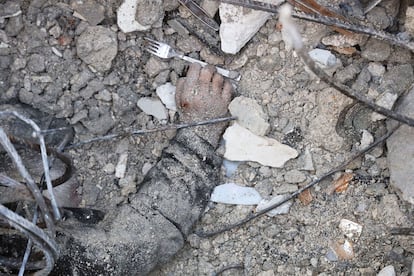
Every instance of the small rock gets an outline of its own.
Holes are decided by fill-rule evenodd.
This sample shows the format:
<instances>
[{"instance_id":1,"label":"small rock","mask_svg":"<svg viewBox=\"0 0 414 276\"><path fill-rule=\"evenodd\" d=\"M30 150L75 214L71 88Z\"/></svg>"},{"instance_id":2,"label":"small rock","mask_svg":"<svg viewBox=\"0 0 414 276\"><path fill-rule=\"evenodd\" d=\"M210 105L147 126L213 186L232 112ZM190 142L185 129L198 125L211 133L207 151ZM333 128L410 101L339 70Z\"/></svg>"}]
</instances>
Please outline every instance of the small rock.
<instances>
[{"instance_id":1,"label":"small rock","mask_svg":"<svg viewBox=\"0 0 414 276\"><path fill-rule=\"evenodd\" d=\"M176 111L177 109L176 105L175 96L176 87L169 82L165 84L160 86L156 89L156 93L164 105L170 110Z\"/></svg>"},{"instance_id":2,"label":"small rock","mask_svg":"<svg viewBox=\"0 0 414 276\"><path fill-rule=\"evenodd\" d=\"M168 113L166 109L160 100L148 97L144 97L144 98L139 99L137 105L142 111L149 115L153 116L159 120L167 120L168 116Z\"/></svg>"},{"instance_id":3,"label":"small rock","mask_svg":"<svg viewBox=\"0 0 414 276\"><path fill-rule=\"evenodd\" d=\"M151 163L146 162L143 166L142 169L142 174L145 175L146 175L153 166Z\"/></svg>"},{"instance_id":4,"label":"small rock","mask_svg":"<svg viewBox=\"0 0 414 276\"><path fill-rule=\"evenodd\" d=\"M352 243L347 240L343 241L337 241L333 243L330 247L330 249L327 255L327 258L332 261L341 260L349 260L353 258L354 256L353 246Z\"/></svg>"},{"instance_id":5,"label":"small rock","mask_svg":"<svg viewBox=\"0 0 414 276\"><path fill-rule=\"evenodd\" d=\"M395 276L396 274L394 267L391 265L389 265L387 266L382 269L381 270L377 275L378 276Z\"/></svg>"},{"instance_id":6,"label":"small rock","mask_svg":"<svg viewBox=\"0 0 414 276\"><path fill-rule=\"evenodd\" d=\"M75 11L74 16L87 21L93 26L98 25L104 18L104 16L105 8L101 5L95 2L95 1L88 0L86 1L74 1L72 6Z\"/></svg>"},{"instance_id":7,"label":"small rock","mask_svg":"<svg viewBox=\"0 0 414 276\"><path fill-rule=\"evenodd\" d=\"M300 183L306 180L306 175L300 171L298 170L292 170L285 173L284 178L287 183Z\"/></svg>"},{"instance_id":8,"label":"small rock","mask_svg":"<svg viewBox=\"0 0 414 276\"><path fill-rule=\"evenodd\" d=\"M385 108L390 109L392 108L394 104L398 97L398 95L388 92L383 92L376 100L376 104ZM371 116L372 121L376 121L381 120L386 118L385 116L378 113L374 112Z\"/></svg>"},{"instance_id":9,"label":"small rock","mask_svg":"<svg viewBox=\"0 0 414 276\"><path fill-rule=\"evenodd\" d=\"M412 6L410 7L408 7L406 13L405 27L407 31L411 33L412 36L414 36L414 7Z\"/></svg>"},{"instance_id":10,"label":"small rock","mask_svg":"<svg viewBox=\"0 0 414 276\"><path fill-rule=\"evenodd\" d=\"M355 34L351 36L339 34L334 34L322 38L322 42L323 44L328 46L343 47L348 47L362 44L364 42L365 38L364 36L359 34Z\"/></svg>"},{"instance_id":11,"label":"small rock","mask_svg":"<svg viewBox=\"0 0 414 276\"><path fill-rule=\"evenodd\" d=\"M117 23L119 28L125 33L127 33L135 31L143 31L147 30L152 26L148 25L142 25L135 19L139 0L126 0L119 6L117 14Z\"/></svg>"},{"instance_id":12,"label":"small rock","mask_svg":"<svg viewBox=\"0 0 414 276\"><path fill-rule=\"evenodd\" d=\"M402 193L403 199L414 205L413 161L414 151L414 128L409 126L403 125L389 138L387 140L388 155L387 156L390 173L390 179L391 185ZM412 118L414 117L414 89L412 89L406 96L398 108L398 111L403 114Z\"/></svg>"},{"instance_id":13,"label":"small rock","mask_svg":"<svg viewBox=\"0 0 414 276\"><path fill-rule=\"evenodd\" d=\"M384 75L385 71L385 67L382 64L374 62L370 62L367 68L370 73L372 77L376 78L380 78Z\"/></svg>"},{"instance_id":14,"label":"small rock","mask_svg":"<svg viewBox=\"0 0 414 276\"><path fill-rule=\"evenodd\" d=\"M161 72L168 69L169 68L168 63L164 62L159 59L155 57L150 57L145 66L145 70L148 75L148 76L152 78L156 76Z\"/></svg>"},{"instance_id":15,"label":"small rock","mask_svg":"<svg viewBox=\"0 0 414 276\"><path fill-rule=\"evenodd\" d=\"M357 238L361 235L362 231L362 225L346 219L341 219L339 226L340 230L341 229L345 236L346 236L349 238Z\"/></svg>"},{"instance_id":16,"label":"small rock","mask_svg":"<svg viewBox=\"0 0 414 276\"><path fill-rule=\"evenodd\" d=\"M391 48L389 44L383 41L378 40L371 37L363 48L361 55L364 58L373 61L383 61L387 59L390 55L391 51Z\"/></svg>"},{"instance_id":17,"label":"small rock","mask_svg":"<svg viewBox=\"0 0 414 276\"><path fill-rule=\"evenodd\" d=\"M336 65L337 59L330 51L321 49L314 49L309 52L309 56L316 62L326 68L328 68L332 67Z\"/></svg>"},{"instance_id":18,"label":"small rock","mask_svg":"<svg viewBox=\"0 0 414 276\"><path fill-rule=\"evenodd\" d=\"M128 157L128 153L121 153L118 162L115 169L115 176L118 178L124 178L126 170Z\"/></svg>"},{"instance_id":19,"label":"small rock","mask_svg":"<svg viewBox=\"0 0 414 276\"><path fill-rule=\"evenodd\" d=\"M361 140L359 144L358 146L357 144L357 149L360 150L361 150L367 147L372 143L373 143L374 139L373 135L368 131L366 130L362 130L362 135Z\"/></svg>"},{"instance_id":20,"label":"small rock","mask_svg":"<svg viewBox=\"0 0 414 276\"><path fill-rule=\"evenodd\" d=\"M260 28L271 16L271 14L266 12L253 10L242 7L229 4L221 3L219 7L219 11L221 22L220 29L221 47L224 52L232 54L236 54L256 33ZM283 1L277 0L268 0L264 2L276 5L281 3Z\"/></svg>"},{"instance_id":21,"label":"small rock","mask_svg":"<svg viewBox=\"0 0 414 276\"><path fill-rule=\"evenodd\" d=\"M163 1L161 0L139 0L137 6L136 13L135 17L138 22L144 26L148 26L148 25L161 27L162 22L164 14L163 5Z\"/></svg>"},{"instance_id":22,"label":"small rock","mask_svg":"<svg viewBox=\"0 0 414 276\"><path fill-rule=\"evenodd\" d=\"M30 71L37 73L43 72L45 69L45 60L44 56L38 54L34 54L30 56L27 66Z\"/></svg>"},{"instance_id":23,"label":"small rock","mask_svg":"<svg viewBox=\"0 0 414 276\"><path fill-rule=\"evenodd\" d=\"M129 196L127 195L132 194L136 193L137 190L135 178L137 177L134 175L128 175L127 177L120 179L119 184L121 187L121 195L124 196Z\"/></svg>"},{"instance_id":24,"label":"small rock","mask_svg":"<svg viewBox=\"0 0 414 276\"><path fill-rule=\"evenodd\" d=\"M225 169L226 173L226 176L229 177L233 176L236 171L238 167L241 162L236 161L232 161L225 159L223 159L223 165Z\"/></svg>"},{"instance_id":25,"label":"small rock","mask_svg":"<svg viewBox=\"0 0 414 276\"><path fill-rule=\"evenodd\" d=\"M282 201L288 197L288 195L277 195L268 200L264 199L260 201L260 202L256 208L256 212L258 212L278 203ZM284 203L280 206L272 210L267 212L266 215L273 217L280 214L287 214L293 202L289 201L285 203Z\"/></svg>"},{"instance_id":26,"label":"small rock","mask_svg":"<svg viewBox=\"0 0 414 276\"><path fill-rule=\"evenodd\" d=\"M392 23L384 8L377 6L372 9L366 16L368 21L372 23L375 27L375 29L379 30L383 30L385 29Z\"/></svg>"},{"instance_id":27,"label":"small rock","mask_svg":"<svg viewBox=\"0 0 414 276\"><path fill-rule=\"evenodd\" d=\"M82 122L89 131L94 134L99 135L103 135L107 133L115 124L114 120L110 114L103 114L98 118L91 121L87 120L82 120Z\"/></svg>"},{"instance_id":28,"label":"small rock","mask_svg":"<svg viewBox=\"0 0 414 276\"><path fill-rule=\"evenodd\" d=\"M275 167L282 167L289 160L298 156L298 152L294 149L277 141L277 140L265 137L261 137L257 136L248 130L235 123L225 131L223 136L226 143L224 158L235 161L254 161L266 166Z\"/></svg>"},{"instance_id":29,"label":"small rock","mask_svg":"<svg viewBox=\"0 0 414 276\"><path fill-rule=\"evenodd\" d=\"M270 126L268 122L268 117L266 113L264 113L263 109L255 100L242 96L234 98L229 106L230 113L234 116L238 116L238 123L242 126L248 129L255 134L261 136L265 135L269 130Z\"/></svg>"},{"instance_id":30,"label":"small rock","mask_svg":"<svg viewBox=\"0 0 414 276\"><path fill-rule=\"evenodd\" d=\"M300 170L309 171L313 171L315 170L313 162L312 155L309 149L307 148L306 148L303 154L300 156L298 161Z\"/></svg>"},{"instance_id":31,"label":"small rock","mask_svg":"<svg viewBox=\"0 0 414 276\"><path fill-rule=\"evenodd\" d=\"M234 183L227 183L215 187L211 196L210 201L220 203L230 204L247 205L255 205L259 203L262 199L260 195L254 188L250 187L246 187L240 186Z\"/></svg>"},{"instance_id":32,"label":"small rock","mask_svg":"<svg viewBox=\"0 0 414 276\"><path fill-rule=\"evenodd\" d=\"M108 163L103 167L103 171L109 175L113 174L115 172L115 168L114 164L110 163Z\"/></svg>"},{"instance_id":33,"label":"small rock","mask_svg":"<svg viewBox=\"0 0 414 276\"><path fill-rule=\"evenodd\" d=\"M103 90L99 92L99 93L95 95L95 98L98 100L107 101L105 102L110 102L112 100L112 96L111 92L110 92L106 89Z\"/></svg>"},{"instance_id":34,"label":"small rock","mask_svg":"<svg viewBox=\"0 0 414 276\"><path fill-rule=\"evenodd\" d=\"M101 72L105 72L111 68L111 64L117 53L118 45L116 33L109 29L101 26L94 26L92 27L87 27L86 29L79 37L76 44L77 54L83 61L97 70Z\"/></svg>"}]
</instances>

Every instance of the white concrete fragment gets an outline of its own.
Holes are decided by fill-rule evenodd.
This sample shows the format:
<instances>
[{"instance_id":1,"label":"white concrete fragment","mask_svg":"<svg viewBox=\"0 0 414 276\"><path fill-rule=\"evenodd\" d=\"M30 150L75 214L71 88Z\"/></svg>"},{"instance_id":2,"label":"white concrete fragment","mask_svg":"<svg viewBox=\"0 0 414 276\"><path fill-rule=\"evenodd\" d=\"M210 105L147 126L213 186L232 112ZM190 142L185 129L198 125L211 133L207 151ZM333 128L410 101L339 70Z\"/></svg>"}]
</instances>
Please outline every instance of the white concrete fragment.
<instances>
[{"instance_id":1,"label":"white concrete fragment","mask_svg":"<svg viewBox=\"0 0 414 276\"><path fill-rule=\"evenodd\" d=\"M398 96L399 95L388 92L386 92L382 94L376 99L376 104L377 104L385 108L390 109L392 108L394 104L398 97ZM378 113L374 112L371 116L372 121L376 121L381 120L386 118L386 117Z\"/></svg>"},{"instance_id":2,"label":"white concrete fragment","mask_svg":"<svg viewBox=\"0 0 414 276\"><path fill-rule=\"evenodd\" d=\"M168 117L168 113L166 109L160 100L149 97L145 97L138 100L137 105L142 111L149 115L153 116L159 120L166 120Z\"/></svg>"},{"instance_id":3,"label":"white concrete fragment","mask_svg":"<svg viewBox=\"0 0 414 276\"><path fill-rule=\"evenodd\" d=\"M152 26L148 25L144 26L142 25L135 19L138 2L140 0L125 0L120 6L118 9L117 16L117 23L120 29L125 33L136 31L143 31L147 30Z\"/></svg>"},{"instance_id":4,"label":"white concrete fragment","mask_svg":"<svg viewBox=\"0 0 414 276\"><path fill-rule=\"evenodd\" d=\"M372 143L374 142L374 138L372 134L368 131L364 129L363 131L362 129L362 135L361 140L358 146L357 147L358 150L361 150L367 147Z\"/></svg>"},{"instance_id":5,"label":"white concrete fragment","mask_svg":"<svg viewBox=\"0 0 414 276\"><path fill-rule=\"evenodd\" d=\"M211 196L210 201L220 203L230 204L247 205L255 205L259 203L262 199L260 195L254 188L250 187L246 187L240 186L234 183L227 183L215 187L215 188Z\"/></svg>"},{"instance_id":6,"label":"white concrete fragment","mask_svg":"<svg viewBox=\"0 0 414 276\"><path fill-rule=\"evenodd\" d=\"M225 169L226 173L226 176L229 177L233 176L233 175L236 171L238 167L241 162L236 161L232 161L224 159L223 160L223 165Z\"/></svg>"},{"instance_id":7,"label":"white concrete fragment","mask_svg":"<svg viewBox=\"0 0 414 276\"><path fill-rule=\"evenodd\" d=\"M284 200L288 195L277 195L275 196L269 200L264 199L260 202L256 208L256 212L258 212L278 203ZM267 212L266 215L273 217L277 215L283 214L287 214L293 202L289 201L272 210Z\"/></svg>"},{"instance_id":8,"label":"white concrete fragment","mask_svg":"<svg viewBox=\"0 0 414 276\"><path fill-rule=\"evenodd\" d=\"M255 134L261 136L265 135L268 131L270 127L267 114L264 112L262 107L253 99L242 96L233 99L229 106L229 110L232 116L236 116L238 118L237 122L242 126L248 129Z\"/></svg>"},{"instance_id":9,"label":"white concrete fragment","mask_svg":"<svg viewBox=\"0 0 414 276\"><path fill-rule=\"evenodd\" d=\"M345 236L346 236L349 238L357 238L361 235L362 231L362 225L346 219L341 219L339 226L340 230L341 229Z\"/></svg>"},{"instance_id":10,"label":"white concrete fragment","mask_svg":"<svg viewBox=\"0 0 414 276\"><path fill-rule=\"evenodd\" d=\"M379 276L395 276L396 274L395 270L393 266L394 265L389 265L385 267L376 275Z\"/></svg>"},{"instance_id":11,"label":"white concrete fragment","mask_svg":"<svg viewBox=\"0 0 414 276\"><path fill-rule=\"evenodd\" d=\"M239 6L229 4L221 3L219 7L219 11L221 22L220 29L221 47L224 52L232 54L236 54L255 34L260 28L271 16L271 14L266 12L249 9ZM284 1L281 0L266 0L265 2L277 5Z\"/></svg>"},{"instance_id":12,"label":"white concrete fragment","mask_svg":"<svg viewBox=\"0 0 414 276\"><path fill-rule=\"evenodd\" d=\"M164 105L170 110L176 111L177 109L176 105L175 96L176 87L169 82L168 82L156 88L156 93Z\"/></svg>"},{"instance_id":13,"label":"white concrete fragment","mask_svg":"<svg viewBox=\"0 0 414 276\"><path fill-rule=\"evenodd\" d=\"M310 51L309 50L309 54L312 59L316 62L324 67L332 67L336 65L337 59L330 51L321 49L314 49Z\"/></svg>"},{"instance_id":14,"label":"white concrete fragment","mask_svg":"<svg viewBox=\"0 0 414 276\"><path fill-rule=\"evenodd\" d=\"M259 137L248 130L235 123L225 131L223 137L226 143L224 157L229 160L236 161L254 161L266 166L282 168L287 161L298 156L298 152L294 149L281 143L274 139L265 137Z\"/></svg>"},{"instance_id":15,"label":"white concrete fragment","mask_svg":"<svg viewBox=\"0 0 414 276\"><path fill-rule=\"evenodd\" d=\"M115 169L115 176L118 178L124 178L127 166L128 154L129 153L121 153L118 162Z\"/></svg>"}]
</instances>

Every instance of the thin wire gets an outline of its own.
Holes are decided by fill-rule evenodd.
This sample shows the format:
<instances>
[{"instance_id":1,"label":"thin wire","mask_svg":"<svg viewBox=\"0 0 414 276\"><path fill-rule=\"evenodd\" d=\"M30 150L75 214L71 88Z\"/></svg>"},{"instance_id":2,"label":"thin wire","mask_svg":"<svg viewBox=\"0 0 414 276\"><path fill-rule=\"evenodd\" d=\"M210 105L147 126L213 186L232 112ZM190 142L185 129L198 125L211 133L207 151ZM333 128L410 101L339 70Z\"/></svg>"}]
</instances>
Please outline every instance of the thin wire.
<instances>
[{"instance_id":1,"label":"thin wire","mask_svg":"<svg viewBox=\"0 0 414 276\"><path fill-rule=\"evenodd\" d=\"M18 276L23 276L29 257L31 253L32 244L33 244L32 240L30 239L28 239L28 240L22 263L20 268L19 271ZM32 222L35 225L38 218L38 211L37 206L36 204Z\"/></svg>"},{"instance_id":2,"label":"thin wire","mask_svg":"<svg viewBox=\"0 0 414 276\"><path fill-rule=\"evenodd\" d=\"M178 129L214 124L231 121L238 119L234 115L229 117L218 118L197 122L167 125L162 127L151 129L135 130L128 132L121 133L111 134L104 136L96 137L73 144L65 147L64 150L71 149L95 142L104 141L122 137L138 135L142 135L152 133L169 130Z\"/></svg>"}]
</instances>

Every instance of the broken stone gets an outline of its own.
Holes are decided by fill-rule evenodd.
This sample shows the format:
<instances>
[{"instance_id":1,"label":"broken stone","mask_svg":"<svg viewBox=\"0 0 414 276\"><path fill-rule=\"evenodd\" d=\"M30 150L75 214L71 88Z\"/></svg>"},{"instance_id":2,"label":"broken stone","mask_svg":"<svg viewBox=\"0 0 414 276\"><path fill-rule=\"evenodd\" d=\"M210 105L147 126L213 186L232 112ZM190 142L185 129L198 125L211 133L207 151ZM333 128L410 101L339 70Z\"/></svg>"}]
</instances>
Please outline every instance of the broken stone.
<instances>
[{"instance_id":1,"label":"broken stone","mask_svg":"<svg viewBox=\"0 0 414 276\"><path fill-rule=\"evenodd\" d=\"M250 131L240 126L239 124L235 123L225 131L223 136L226 143L224 157L229 160L236 161L254 161L266 166L282 168L287 161L298 156L298 152L294 149L281 143L274 139L265 137L260 137L254 134Z\"/></svg>"},{"instance_id":2,"label":"broken stone","mask_svg":"<svg viewBox=\"0 0 414 276\"><path fill-rule=\"evenodd\" d=\"M118 9L117 16L117 23L119 28L125 33L127 33L135 31L143 31L147 30L152 26L150 25L141 25L135 18L138 4L139 0L125 0L120 6Z\"/></svg>"},{"instance_id":3,"label":"broken stone","mask_svg":"<svg viewBox=\"0 0 414 276\"><path fill-rule=\"evenodd\" d=\"M268 122L268 114L264 113L263 109L255 100L242 96L237 97L230 103L229 108L230 113L234 116L237 116L238 120L237 120L240 125L248 129L255 134L261 136L265 135L269 130L270 126Z\"/></svg>"},{"instance_id":4,"label":"broken stone","mask_svg":"<svg viewBox=\"0 0 414 276\"><path fill-rule=\"evenodd\" d=\"M311 153L309 149L307 148L306 148L303 154L300 156L298 161L300 170L309 171L313 171L315 170Z\"/></svg>"},{"instance_id":5,"label":"broken stone","mask_svg":"<svg viewBox=\"0 0 414 276\"><path fill-rule=\"evenodd\" d=\"M126 170L128 157L128 153L122 153L119 158L117 165L115 169L115 176L118 178L124 178Z\"/></svg>"},{"instance_id":6,"label":"broken stone","mask_svg":"<svg viewBox=\"0 0 414 276\"><path fill-rule=\"evenodd\" d=\"M98 25L104 18L104 16L105 8L101 5L95 2L96 1L92 1L88 0L90 1L74 1L72 6L75 11L74 16L79 18L82 20L88 21L92 26Z\"/></svg>"},{"instance_id":7,"label":"broken stone","mask_svg":"<svg viewBox=\"0 0 414 276\"><path fill-rule=\"evenodd\" d=\"M271 14L266 12L247 9L243 7L229 4L221 3L219 7L219 11L221 22L220 29L221 47L224 52L232 54L236 54L256 33L260 28L271 16ZM264 2L276 5L281 3L283 1L277 0L268 0Z\"/></svg>"},{"instance_id":8,"label":"broken stone","mask_svg":"<svg viewBox=\"0 0 414 276\"><path fill-rule=\"evenodd\" d=\"M160 100L149 97L146 97L139 99L137 105L144 113L154 116L156 118L161 121L163 120L167 120L168 116L168 113L166 109Z\"/></svg>"},{"instance_id":9,"label":"broken stone","mask_svg":"<svg viewBox=\"0 0 414 276\"><path fill-rule=\"evenodd\" d=\"M278 203L282 201L287 198L288 195L277 195L268 200L264 199L260 201L257 207L256 208L256 212L258 212ZM273 217L277 215L283 214L287 214L293 202L289 201L274 209L267 212L266 215Z\"/></svg>"},{"instance_id":10,"label":"broken stone","mask_svg":"<svg viewBox=\"0 0 414 276\"><path fill-rule=\"evenodd\" d=\"M390 55L391 51L391 48L389 44L383 41L378 40L374 38L370 38L364 47L361 56L366 59L373 61L383 61L387 59Z\"/></svg>"},{"instance_id":11,"label":"broken stone","mask_svg":"<svg viewBox=\"0 0 414 276\"><path fill-rule=\"evenodd\" d=\"M382 269L381 270L377 275L378 276L394 276L396 275L395 270L393 266L394 265L389 265L387 266Z\"/></svg>"},{"instance_id":12,"label":"broken stone","mask_svg":"<svg viewBox=\"0 0 414 276\"><path fill-rule=\"evenodd\" d=\"M345 236L346 236L349 238L359 238L362 232L362 225L346 219L341 219L339 226L340 230L341 229Z\"/></svg>"},{"instance_id":13,"label":"broken stone","mask_svg":"<svg viewBox=\"0 0 414 276\"><path fill-rule=\"evenodd\" d=\"M215 187L211 196L210 201L218 203L230 204L245 205L255 205L259 203L262 199L260 195L254 188L250 187L246 187L240 186L234 183L227 183Z\"/></svg>"},{"instance_id":14,"label":"broken stone","mask_svg":"<svg viewBox=\"0 0 414 276\"><path fill-rule=\"evenodd\" d=\"M317 63L321 65L326 68L332 67L336 65L337 60L335 56L330 51L321 49L314 49L309 52L309 56Z\"/></svg>"},{"instance_id":15,"label":"broken stone","mask_svg":"<svg viewBox=\"0 0 414 276\"><path fill-rule=\"evenodd\" d=\"M358 146L357 144L357 149L360 150L361 150L367 147L372 143L373 143L374 139L373 135L368 131L364 129L363 131L362 129L362 135L361 140L359 144Z\"/></svg>"},{"instance_id":16,"label":"broken stone","mask_svg":"<svg viewBox=\"0 0 414 276\"><path fill-rule=\"evenodd\" d=\"M77 51L77 55L86 63L91 66L98 71L104 72L110 69L112 61L115 57L118 49L118 45L116 33L109 29L101 26L94 26L92 27L87 27L85 31L79 36L76 46Z\"/></svg>"},{"instance_id":17,"label":"broken stone","mask_svg":"<svg viewBox=\"0 0 414 276\"><path fill-rule=\"evenodd\" d=\"M285 173L284 178L287 183L300 183L306 180L306 175L300 171L298 170L292 170Z\"/></svg>"},{"instance_id":18,"label":"broken stone","mask_svg":"<svg viewBox=\"0 0 414 276\"><path fill-rule=\"evenodd\" d=\"M408 32L411 33L412 36L414 36L414 7L412 6L410 7L408 7L406 13L405 27Z\"/></svg>"},{"instance_id":19,"label":"broken stone","mask_svg":"<svg viewBox=\"0 0 414 276\"><path fill-rule=\"evenodd\" d=\"M177 109L176 105L175 96L176 87L169 82L165 84L160 86L156 89L156 93L164 105L170 110L176 111Z\"/></svg>"},{"instance_id":20,"label":"broken stone","mask_svg":"<svg viewBox=\"0 0 414 276\"><path fill-rule=\"evenodd\" d=\"M414 128L409 126L403 125L389 138L387 140L388 154L387 156L390 173L390 179L391 185L402 193L403 199L414 205L414 193L413 170L414 142ZM412 118L414 117L414 89L412 89L406 96L401 104L398 108L398 111L403 114Z\"/></svg>"},{"instance_id":21,"label":"broken stone","mask_svg":"<svg viewBox=\"0 0 414 276\"><path fill-rule=\"evenodd\" d=\"M385 108L390 109L392 108L394 104L398 97L398 96L399 95L388 92L383 92L376 100L376 104ZM385 116L378 113L374 112L371 116L372 121L376 121L381 120L386 118Z\"/></svg>"}]
</instances>

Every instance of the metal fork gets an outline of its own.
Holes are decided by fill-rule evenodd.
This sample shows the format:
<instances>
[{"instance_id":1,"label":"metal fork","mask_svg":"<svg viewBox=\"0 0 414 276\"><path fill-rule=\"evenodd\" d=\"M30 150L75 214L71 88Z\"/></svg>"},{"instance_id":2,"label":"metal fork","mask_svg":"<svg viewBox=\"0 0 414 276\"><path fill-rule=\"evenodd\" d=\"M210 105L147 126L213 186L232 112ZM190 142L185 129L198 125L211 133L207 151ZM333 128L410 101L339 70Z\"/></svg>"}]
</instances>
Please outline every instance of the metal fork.
<instances>
[{"instance_id":1,"label":"metal fork","mask_svg":"<svg viewBox=\"0 0 414 276\"><path fill-rule=\"evenodd\" d=\"M204 62L187 56L171 47L170 45L145 37L144 39L149 42L146 48L148 52L162 58L166 59L176 57L192 63L197 63L204 67L209 64ZM229 70L215 66L218 73L228 78L238 81L242 78L239 73L235 71Z\"/></svg>"}]
</instances>

